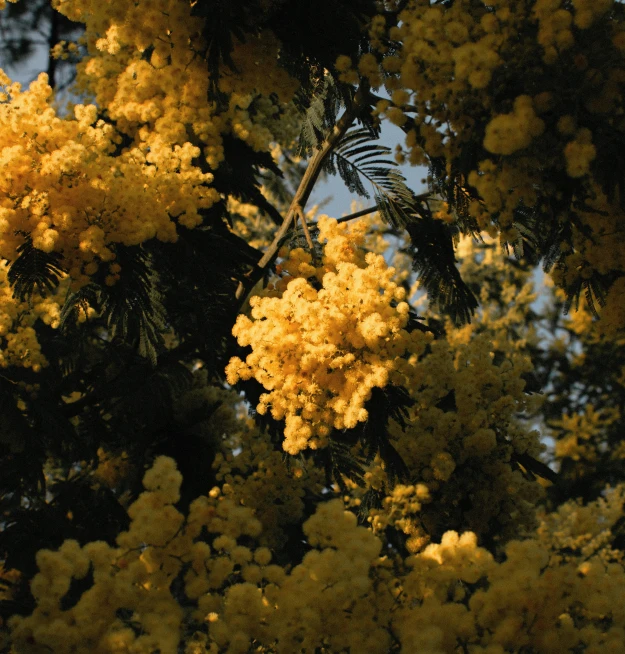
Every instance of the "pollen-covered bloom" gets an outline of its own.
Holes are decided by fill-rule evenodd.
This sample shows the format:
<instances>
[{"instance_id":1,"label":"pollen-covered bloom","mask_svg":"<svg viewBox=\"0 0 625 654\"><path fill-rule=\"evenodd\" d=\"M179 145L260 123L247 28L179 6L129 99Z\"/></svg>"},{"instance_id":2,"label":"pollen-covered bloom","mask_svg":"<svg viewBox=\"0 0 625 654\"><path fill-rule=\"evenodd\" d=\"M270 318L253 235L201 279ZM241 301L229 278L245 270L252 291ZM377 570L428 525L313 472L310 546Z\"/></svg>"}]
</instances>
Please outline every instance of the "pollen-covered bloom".
<instances>
[{"instance_id":1,"label":"pollen-covered bloom","mask_svg":"<svg viewBox=\"0 0 625 654\"><path fill-rule=\"evenodd\" d=\"M388 266L381 255L370 253L363 255L359 250L361 232L355 232L350 240L349 229L323 217L319 223L321 239L327 241L322 265L314 267L311 255L300 249L292 250L283 267L292 275L277 284L278 297L252 297L252 320L243 314L238 317L233 332L241 346L251 346L252 350L244 362L235 356L226 368L228 383L254 378L269 392L261 395L257 410L261 415L270 410L272 417L286 421L284 449L294 455L307 447L317 448L324 445L332 429L350 429L369 418L365 405L375 387L382 388L388 384L406 385L412 369L411 356L416 357L423 351L428 339L421 333L411 333L407 330L409 306L404 300L405 291L392 280L394 269Z\"/></svg>"}]
</instances>

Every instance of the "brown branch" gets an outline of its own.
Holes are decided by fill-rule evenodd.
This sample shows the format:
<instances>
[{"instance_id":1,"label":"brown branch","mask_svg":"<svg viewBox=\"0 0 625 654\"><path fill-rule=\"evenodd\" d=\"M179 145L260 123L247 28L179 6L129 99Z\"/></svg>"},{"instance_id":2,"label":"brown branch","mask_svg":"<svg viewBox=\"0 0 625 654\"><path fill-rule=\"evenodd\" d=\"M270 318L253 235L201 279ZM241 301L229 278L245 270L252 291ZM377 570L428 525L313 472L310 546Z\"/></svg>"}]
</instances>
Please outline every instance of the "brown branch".
<instances>
[{"instance_id":1,"label":"brown branch","mask_svg":"<svg viewBox=\"0 0 625 654\"><path fill-rule=\"evenodd\" d=\"M302 178L282 223L275 235L273 240L245 283L240 283L236 293L236 299L242 300L261 277L265 268L270 264L277 255L280 243L286 235L297 217L302 213L322 169L322 165L333 149L352 124L366 100L364 89L358 88L350 107L348 107L311 159Z\"/></svg>"},{"instance_id":2,"label":"brown branch","mask_svg":"<svg viewBox=\"0 0 625 654\"><path fill-rule=\"evenodd\" d=\"M299 218L302 224L303 229L308 246L312 254L314 251L314 247L303 210L300 207L297 212L297 218Z\"/></svg>"},{"instance_id":3,"label":"brown branch","mask_svg":"<svg viewBox=\"0 0 625 654\"><path fill-rule=\"evenodd\" d=\"M337 219L337 223L342 223L367 215L371 214L379 210L377 206L378 205L364 209L358 211L342 217Z\"/></svg>"},{"instance_id":4,"label":"brown branch","mask_svg":"<svg viewBox=\"0 0 625 654\"><path fill-rule=\"evenodd\" d=\"M375 212L379 210L377 205L372 207L367 208L342 217L336 220L339 223L343 223ZM431 197L431 194L428 190L427 192L414 196L414 201L425 201ZM315 223L310 223L311 226Z\"/></svg>"}]
</instances>

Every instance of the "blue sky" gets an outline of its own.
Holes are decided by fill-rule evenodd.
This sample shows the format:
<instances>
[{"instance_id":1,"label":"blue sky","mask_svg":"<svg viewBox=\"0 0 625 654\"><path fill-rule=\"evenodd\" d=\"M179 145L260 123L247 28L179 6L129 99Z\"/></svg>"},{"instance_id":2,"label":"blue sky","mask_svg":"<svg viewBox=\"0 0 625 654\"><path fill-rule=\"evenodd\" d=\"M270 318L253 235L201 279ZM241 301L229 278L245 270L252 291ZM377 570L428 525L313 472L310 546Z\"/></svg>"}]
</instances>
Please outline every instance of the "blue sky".
<instances>
[{"instance_id":1,"label":"blue sky","mask_svg":"<svg viewBox=\"0 0 625 654\"><path fill-rule=\"evenodd\" d=\"M323 207L322 212L337 218L352 212L350 207L353 200L359 201L365 207L373 205L373 201L350 193L339 176L329 176L326 180L318 183L313 194L311 205L326 198L331 198L327 204ZM403 164L400 168L406 178L408 186L417 193L421 193L425 188L421 181L427 174L427 168L420 166L416 167ZM404 145L404 134L401 129L385 121L383 122L380 143L389 147L393 150L398 143Z\"/></svg>"}]
</instances>

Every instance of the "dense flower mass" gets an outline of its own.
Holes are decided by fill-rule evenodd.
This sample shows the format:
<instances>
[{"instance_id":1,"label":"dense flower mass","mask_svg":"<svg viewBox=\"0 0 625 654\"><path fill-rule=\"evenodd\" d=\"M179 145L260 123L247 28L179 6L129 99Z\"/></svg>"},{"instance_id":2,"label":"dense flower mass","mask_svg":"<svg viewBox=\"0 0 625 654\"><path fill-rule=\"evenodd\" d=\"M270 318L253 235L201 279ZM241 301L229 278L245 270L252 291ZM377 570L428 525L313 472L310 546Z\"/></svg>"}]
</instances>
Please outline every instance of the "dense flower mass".
<instances>
[{"instance_id":1,"label":"dense flower mass","mask_svg":"<svg viewBox=\"0 0 625 654\"><path fill-rule=\"evenodd\" d=\"M10 100L0 105L0 162L7 173L0 182L0 256L13 261L27 234L35 247L43 251L60 253L73 281L84 284L101 266L108 268L110 282L114 283L120 269L115 263L114 244L136 245L154 237L167 242L176 239L176 222L192 228L201 222L199 211L212 205L219 196L208 185L213 177L193 166L192 160L199 155L199 149L187 142L164 150L130 148L121 153L115 152L122 138L112 126L98 118L95 105L76 105L73 118L59 118L49 103L52 92L43 73L26 91L4 79Z\"/></svg>"},{"instance_id":2,"label":"dense flower mass","mask_svg":"<svg viewBox=\"0 0 625 654\"><path fill-rule=\"evenodd\" d=\"M0 69L0 653L4 654L414 654L625 654L625 412L625 251L621 245L625 206L625 4L611 0L245 0L28 0L0 0L0 55L16 80L37 34L49 50L48 68L23 87ZM338 174L352 193L372 198L336 221L311 206L319 179ZM424 192L394 163L427 164ZM394 152L380 141L385 120L405 133Z\"/></svg>"},{"instance_id":3,"label":"dense flower mass","mask_svg":"<svg viewBox=\"0 0 625 654\"><path fill-rule=\"evenodd\" d=\"M75 287L85 284L99 270L105 270L108 285L117 282L120 272L115 253L115 245L134 246L155 238L168 243L177 239L177 225L192 229L203 222L203 213L220 200L220 192L212 186L213 172L224 160L223 138L235 137L256 150L280 152L277 140L285 146L292 144L294 123L286 107L298 85L279 65L259 72L256 61L272 51L277 59L279 44L269 32L240 44L233 54L233 71L221 82L230 99L226 107L218 108L207 99L209 81L204 74L205 62L197 55L207 47L200 36L202 21L190 15L190 4L164 0L149 7L124 2L95 5L67 0L55 3L55 8L73 21L85 22L86 30L82 40L89 54L78 66L76 89L95 103L74 106L72 115L61 118L55 110L52 92L43 73L25 92L0 69L0 165L9 172L0 183L0 256L11 261L27 234L37 249L60 253ZM146 10L155 20L144 20Z\"/></svg>"},{"instance_id":4,"label":"dense flower mass","mask_svg":"<svg viewBox=\"0 0 625 654\"><path fill-rule=\"evenodd\" d=\"M504 562L497 562L472 533L446 532L439 541L401 563L383 553L381 540L358 523L338 498L321 504L302 527L310 551L290 570L272 562L272 551L258 543L264 527L250 509L234 503L216 488L192 503L187 516L176 510L181 478L172 460L161 456L143 478L144 491L130 508L131 529L119 535L115 547L98 541L83 545L68 539L57 551L43 550L37 554L38 571L31 584L37 605L31 616L11 619L15 654L51 651L61 654L132 652L143 654L159 649L163 654L186 653L247 652L252 645L259 651L286 654L297 648L309 650L322 647L333 653L349 649L385 654L397 643L403 651L453 652L458 641L475 651L500 652L521 646L542 653L583 647L587 652L622 651L625 622L621 599L625 573L591 519L575 522L576 505L566 504L558 513L545 516L537 533L525 540L512 541L506 546ZM621 488L587 510L586 518L602 516L604 535L618 522ZM89 577L88 587L71 607L63 606L72 584ZM213 537L211 546L199 537L203 529ZM182 607L178 602L181 591L187 599ZM176 589L175 579L182 580L181 590ZM597 536L584 536L586 527Z\"/></svg>"},{"instance_id":5,"label":"dense flower mass","mask_svg":"<svg viewBox=\"0 0 625 654\"><path fill-rule=\"evenodd\" d=\"M253 347L246 359L232 358L226 371L229 384L254 377L269 392L262 395L256 410L263 415L269 410L275 419L286 419L284 449L293 455L307 448L324 446L332 429L349 429L368 419L365 406L373 388L382 388L388 384L406 385L411 375L411 366L427 344L427 338L420 332L407 332L409 306L405 301L405 290L392 281L395 270L388 267L382 256L360 251L363 233L361 228L351 233L348 227L326 218L319 220L319 239L326 242L323 259L320 266L312 266L312 255L301 249L291 250L282 266L288 277L281 278L274 297L252 298L252 321L244 315L239 316L233 331L240 345Z\"/></svg>"},{"instance_id":6,"label":"dense flower mass","mask_svg":"<svg viewBox=\"0 0 625 654\"><path fill-rule=\"evenodd\" d=\"M622 232L622 204L614 194L612 146L624 138L621 113L625 78L625 46L622 4L607 0L596 2L565 2L558 0L475 2L468 0L440 3L419 0L406 6L395 23L379 15L370 31L380 54L379 61L367 53L358 63L341 57L336 65L346 80L358 69L375 86L385 85L391 100L378 99L377 111L406 132L405 148L397 154L415 164L426 164L434 158L441 160L446 174L469 193L470 213L481 227L511 243L518 241L526 228L517 211L521 207L530 207L539 220L538 233L560 234L560 242L551 245L551 260L557 259L553 278L571 295L583 285L601 306L607 289L606 312L616 311L622 317L621 286L622 262L615 262L609 274L586 263L585 254L603 235L605 221L612 223L611 234ZM611 245L604 244L610 260L617 256L614 238Z\"/></svg>"}]
</instances>

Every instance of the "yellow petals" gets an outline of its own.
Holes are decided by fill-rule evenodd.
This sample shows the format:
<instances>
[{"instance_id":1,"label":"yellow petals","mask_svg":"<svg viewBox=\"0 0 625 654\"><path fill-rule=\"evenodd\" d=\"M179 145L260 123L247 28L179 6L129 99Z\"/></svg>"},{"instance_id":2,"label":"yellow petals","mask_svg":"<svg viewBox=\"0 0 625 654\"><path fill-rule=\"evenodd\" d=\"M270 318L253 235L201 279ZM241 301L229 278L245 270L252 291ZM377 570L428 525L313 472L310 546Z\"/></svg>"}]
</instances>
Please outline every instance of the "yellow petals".
<instances>
[{"instance_id":1,"label":"yellow petals","mask_svg":"<svg viewBox=\"0 0 625 654\"><path fill-rule=\"evenodd\" d=\"M484 147L492 153L508 155L529 146L533 139L541 134L544 129L544 123L536 114L533 108L532 99L528 96L518 96L515 101L513 114L502 114L492 119L485 129Z\"/></svg>"},{"instance_id":2,"label":"yellow petals","mask_svg":"<svg viewBox=\"0 0 625 654\"><path fill-rule=\"evenodd\" d=\"M241 346L251 345L253 351L244 362L234 356L226 368L227 383L255 377L269 392L262 395L256 409L262 416L269 410L275 419L285 418L285 450L294 455L307 447L317 448L325 445L331 428L351 429L369 418L364 404L370 398L372 389L386 387L391 371L399 370L402 355L421 351L417 343L423 337L406 333L408 304L395 301L404 297L404 292L392 280L394 269L388 267L381 255L369 253L365 256L359 250L363 235L362 227L356 223L351 229L323 217L319 222L320 239L326 242L322 267L312 267L310 254L298 248L292 251L281 267L294 277L278 297L251 298L252 320L242 315L238 317L233 332ZM306 280L314 276L323 283L318 291Z\"/></svg>"}]
</instances>

